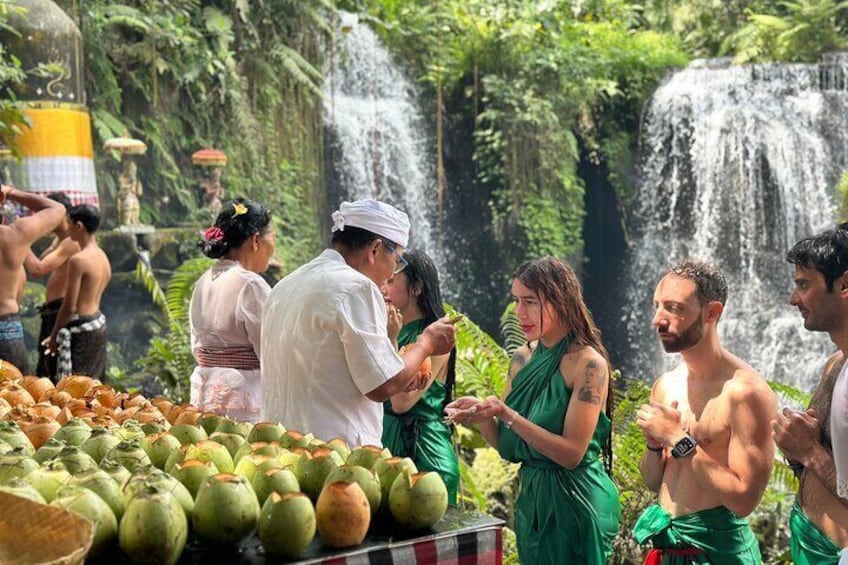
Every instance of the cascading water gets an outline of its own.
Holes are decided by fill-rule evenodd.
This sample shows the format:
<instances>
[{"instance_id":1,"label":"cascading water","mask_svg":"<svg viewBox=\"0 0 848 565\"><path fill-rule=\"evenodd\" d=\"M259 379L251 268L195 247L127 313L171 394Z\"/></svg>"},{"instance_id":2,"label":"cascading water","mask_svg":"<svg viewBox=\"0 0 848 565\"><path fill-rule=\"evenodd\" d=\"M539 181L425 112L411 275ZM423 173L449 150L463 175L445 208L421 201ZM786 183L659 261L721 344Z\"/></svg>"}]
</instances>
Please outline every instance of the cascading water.
<instances>
[{"instance_id":1,"label":"cascading water","mask_svg":"<svg viewBox=\"0 0 848 565\"><path fill-rule=\"evenodd\" d=\"M723 61L700 61L675 74L656 91L647 107L641 134L641 167L634 227L635 234L628 264L628 290L623 321L628 333L621 363L626 374L651 379L680 360L678 356L664 354L651 327L653 290L665 269L688 256L713 263L726 274L729 286L729 301L718 327L723 344L770 379L808 389L817 381L826 356L836 349L825 334L808 333L797 310L788 305L794 268L784 260L786 252L797 240L833 226L836 219L833 188L848 164L848 65L835 58L818 65L764 65L732 66Z\"/></svg>"},{"instance_id":2,"label":"cascading water","mask_svg":"<svg viewBox=\"0 0 848 565\"><path fill-rule=\"evenodd\" d=\"M434 176L429 157L432 151L426 125L419 110L414 87L393 60L374 32L364 23L350 26L350 31L340 35L340 43L336 44L324 84L324 122L329 131L329 156L333 169L330 175L339 188L339 198L356 199L371 197L391 203L407 213L412 225L410 246L424 250L442 268L442 242L437 230L436 194ZM328 203L334 210L339 203L332 201ZM343 14L343 20L351 20L351 14Z\"/></svg>"}]
</instances>

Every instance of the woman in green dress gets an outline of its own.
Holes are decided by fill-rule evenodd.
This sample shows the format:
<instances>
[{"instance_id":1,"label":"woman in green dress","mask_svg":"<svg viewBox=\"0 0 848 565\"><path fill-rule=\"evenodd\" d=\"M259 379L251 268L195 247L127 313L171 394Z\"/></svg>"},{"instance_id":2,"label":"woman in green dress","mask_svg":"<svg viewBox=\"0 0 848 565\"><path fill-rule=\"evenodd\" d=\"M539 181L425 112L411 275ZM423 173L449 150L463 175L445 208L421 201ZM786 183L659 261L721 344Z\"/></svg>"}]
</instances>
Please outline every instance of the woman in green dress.
<instances>
[{"instance_id":1,"label":"woman in green dress","mask_svg":"<svg viewBox=\"0 0 848 565\"><path fill-rule=\"evenodd\" d=\"M450 402L455 376L454 370L456 350L452 349L451 353L430 358L432 377L424 390L397 394L384 404L384 413L382 442L395 456L410 457L420 472L434 471L440 474L447 488L449 504L456 504L459 474L458 464L451 438L451 429L443 420L444 407ZM403 323L397 337L397 345L401 348L415 342L426 326L444 316L437 270L431 259L422 251L410 250L404 253L406 267L390 279L382 289L391 314L398 312Z\"/></svg>"},{"instance_id":2,"label":"woman in green dress","mask_svg":"<svg viewBox=\"0 0 848 565\"><path fill-rule=\"evenodd\" d=\"M599 332L582 298L582 290L573 270L563 261L547 257L522 264L513 275L511 292L516 304L516 314L528 342L538 342L532 353L529 347L519 350L513 360L502 400L493 396L486 399L463 397L448 405L445 413L457 423L479 423L481 434L505 459L522 464L519 471L520 493L516 502L516 534L520 561L528 565L573 563L602 564L611 558L620 515L618 493L602 460L602 453L610 463L611 411L610 371L607 352L601 342Z\"/></svg>"}]
</instances>

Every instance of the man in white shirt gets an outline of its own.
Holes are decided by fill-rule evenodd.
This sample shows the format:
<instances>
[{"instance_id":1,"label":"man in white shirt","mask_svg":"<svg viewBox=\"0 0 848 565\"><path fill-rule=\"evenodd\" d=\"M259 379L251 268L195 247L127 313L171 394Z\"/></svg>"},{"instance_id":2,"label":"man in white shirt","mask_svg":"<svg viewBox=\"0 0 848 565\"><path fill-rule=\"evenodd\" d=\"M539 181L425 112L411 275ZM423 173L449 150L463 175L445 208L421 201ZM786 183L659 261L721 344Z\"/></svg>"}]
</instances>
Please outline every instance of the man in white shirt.
<instances>
[{"instance_id":1,"label":"man in white shirt","mask_svg":"<svg viewBox=\"0 0 848 565\"><path fill-rule=\"evenodd\" d=\"M428 356L448 353L455 344L456 328L445 318L427 327L416 343L399 356L387 333L387 310L380 288L393 274L402 270L405 264L402 254L408 242L409 222L406 214L384 203L370 199L344 203L333 215L334 225L330 248L280 281L272 290L265 305L262 322L261 355L262 377L262 417L325 440L339 437L352 445L381 445L383 402L400 392L422 388L427 384L419 375L419 367Z\"/></svg>"}]
</instances>

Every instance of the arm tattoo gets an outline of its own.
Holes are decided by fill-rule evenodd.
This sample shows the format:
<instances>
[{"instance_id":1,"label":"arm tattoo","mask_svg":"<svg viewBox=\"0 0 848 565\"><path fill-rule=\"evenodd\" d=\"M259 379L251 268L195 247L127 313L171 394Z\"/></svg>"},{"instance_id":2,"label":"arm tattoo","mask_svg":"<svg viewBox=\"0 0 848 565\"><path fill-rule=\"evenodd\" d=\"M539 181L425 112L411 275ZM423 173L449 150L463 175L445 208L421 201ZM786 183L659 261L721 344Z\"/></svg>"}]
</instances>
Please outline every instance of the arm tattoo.
<instances>
[{"instance_id":1,"label":"arm tattoo","mask_svg":"<svg viewBox=\"0 0 848 565\"><path fill-rule=\"evenodd\" d=\"M578 400L591 404L600 405L603 388L605 384L605 377L601 373L600 368L595 361L590 361L587 365L584 382L578 392Z\"/></svg>"},{"instance_id":2,"label":"arm tattoo","mask_svg":"<svg viewBox=\"0 0 848 565\"><path fill-rule=\"evenodd\" d=\"M528 362L528 357L521 352L517 350L512 356L511 360L511 364L515 366L517 370L522 368Z\"/></svg>"}]
</instances>

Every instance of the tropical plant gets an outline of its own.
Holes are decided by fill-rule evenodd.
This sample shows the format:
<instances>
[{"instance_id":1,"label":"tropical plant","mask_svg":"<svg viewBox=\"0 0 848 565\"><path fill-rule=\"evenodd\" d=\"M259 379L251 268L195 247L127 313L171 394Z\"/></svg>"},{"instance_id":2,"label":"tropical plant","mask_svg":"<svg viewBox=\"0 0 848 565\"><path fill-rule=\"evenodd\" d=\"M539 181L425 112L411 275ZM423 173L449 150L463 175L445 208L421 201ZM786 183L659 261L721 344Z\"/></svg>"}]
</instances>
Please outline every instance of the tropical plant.
<instances>
[{"instance_id":1,"label":"tropical plant","mask_svg":"<svg viewBox=\"0 0 848 565\"><path fill-rule=\"evenodd\" d=\"M189 325L189 304L194 287L200 276L214 264L214 260L204 257L197 257L184 262L173 274L164 293L147 262L139 260L136 274L148 290L155 304L161 308L165 321L164 335L152 337L146 355L136 362L141 371L137 374L124 376L123 386L137 388L143 386L157 390L177 402L187 401L190 387L189 378L195 364L190 342Z\"/></svg>"},{"instance_id":2,"label":"tropical plant","mask_svg":"<svg viewBox=\"0 0 848 565\"><path fill-rule=\"evenodd\" d=\"M839 49L845 46L846 42L839 18L848 7L848 1L837 2L833 0L794 0L777 2L774 10L769 13L759 13L749 12L748 23L727 39L726 49L735 51L735 62L764 61L813 62L818 60L823 52Z\"/></svg>"}]
</instances>

